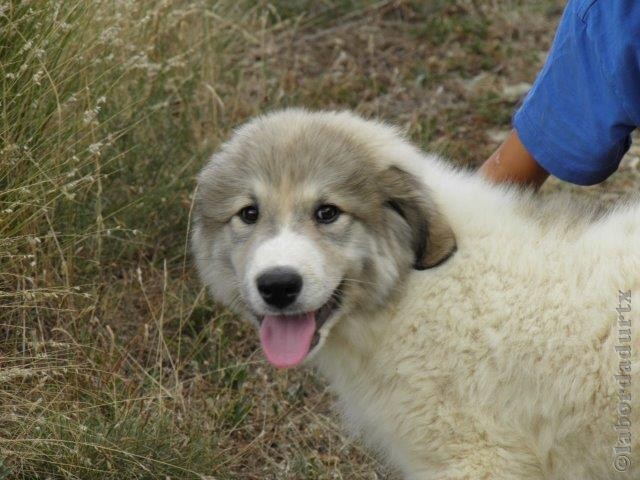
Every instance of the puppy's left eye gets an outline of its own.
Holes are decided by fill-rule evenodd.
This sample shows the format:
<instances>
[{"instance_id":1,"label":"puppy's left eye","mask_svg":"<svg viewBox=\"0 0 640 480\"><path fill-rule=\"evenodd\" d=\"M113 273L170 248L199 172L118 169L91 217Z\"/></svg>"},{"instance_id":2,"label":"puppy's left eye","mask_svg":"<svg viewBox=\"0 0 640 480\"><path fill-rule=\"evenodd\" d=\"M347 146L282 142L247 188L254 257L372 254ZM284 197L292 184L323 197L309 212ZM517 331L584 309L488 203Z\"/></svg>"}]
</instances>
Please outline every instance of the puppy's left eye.
<instances>
[{"instance_id":1,"label":"puppy's left eye","mask_svg":"<svg viewBox=\"0 0 640 480\"><path fill-rule=\"evenodd\" d=\"M331 223L337 219L342 212L337 206L329 204L325 205L321 205L316 211L315 214L315 220L319 223L327 224Z\"/></svg>"},{"instance_id":2,"label":"puppy's left eye","mask_svg":"<svg viewBox=\"0 0 640 480\"><path fill-rule=\"evenodd\" d=\"M243 208L239 211L238 215L244 223L249 224L253 224L257 222L259 215L259 211L257 207L253 205L248 206Z\"/></svg>"}]
</instances>

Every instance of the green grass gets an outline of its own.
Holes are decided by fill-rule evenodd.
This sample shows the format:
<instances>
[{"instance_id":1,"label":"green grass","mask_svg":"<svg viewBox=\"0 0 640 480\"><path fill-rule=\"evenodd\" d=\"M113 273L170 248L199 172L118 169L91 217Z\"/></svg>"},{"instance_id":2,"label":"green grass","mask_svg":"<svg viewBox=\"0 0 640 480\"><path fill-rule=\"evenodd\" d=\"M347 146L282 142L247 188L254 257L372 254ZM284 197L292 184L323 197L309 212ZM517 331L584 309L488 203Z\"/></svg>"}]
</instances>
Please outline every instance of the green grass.
<instances>
[{"instance_id":1,"label":"green grass","mask_svg":"<svg viewBox=\"0 0 640 480\"><path fill-rule=\"evenodd\" d=\"M532 79L537 67L531 60L552 38L548 15L557 20L557 0L508 2L499 8L470 1L388 2L356 0L290 1L174 0L4 2L0 15L0 479L69 478L123 479L182 478L362 479L385 475L375 460L343 436L330 411L331 397L321 380L305 372L274 372L261 361L252 330L209 302L193 271L187 249L194 176L205 160L235 126L258 112L285 105L304 105L316 108L349 108L401 124L416 142L454 157L462 164L476 164L496 146L484 136L485 129L507 129L514 102L501 96L503 85ZM479 87L467 88L481 73L489 76Z\"/></svg>"},{"instance_id":2,"label":"green grass","mask_svg":"<svg viewBox=\"0 0 640 480\"><path fill-rule=\"evenodd\" d=\"M238 33L258 20L252 6L234 2L56 2L10 3L0 19L3 36L0 79L2 100L0 176L0 344L3 353L0 374L0 447L5 475L18 478L165 478L197 478L204 472L218 472L218 427L189 414L182 391L199 373L191 372L191 358L207 352L208 335L181 334L202 295L189 276L184 257L193 176L212 146L224 135L214 93L231 59L222 53L240 46L229 25Z\"/></svg>"}]
</instances>

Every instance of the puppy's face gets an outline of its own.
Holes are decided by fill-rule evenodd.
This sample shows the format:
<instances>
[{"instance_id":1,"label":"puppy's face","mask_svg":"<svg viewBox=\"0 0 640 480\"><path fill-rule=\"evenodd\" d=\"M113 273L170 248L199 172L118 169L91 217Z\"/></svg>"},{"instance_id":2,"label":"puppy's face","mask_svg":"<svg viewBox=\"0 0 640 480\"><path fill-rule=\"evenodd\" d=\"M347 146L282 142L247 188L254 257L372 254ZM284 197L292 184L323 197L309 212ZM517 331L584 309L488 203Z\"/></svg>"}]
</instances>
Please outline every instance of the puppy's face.
<instances>
[{"instance_id":1,"label":"puppy's face","mask_svg":"<svg viewBox=\"0 0 640 480\"><path fill-rule=\"evenodd\" d=\"M394 167L380 167L372 147L357 140L319 114L289 115L285 112L256 120L239 131L213 158L200 175L196 199L193 247L200 274L216 299L251 321L258 327L263 351L272 365L282 368L296 366L319 351L335 323L354 310L361 312L381 307L406 272L412 268L427 268L449 255L455 244L450 231L443 227L429 204L427 193L410 175Z\"/></svg>"}]
</instances>

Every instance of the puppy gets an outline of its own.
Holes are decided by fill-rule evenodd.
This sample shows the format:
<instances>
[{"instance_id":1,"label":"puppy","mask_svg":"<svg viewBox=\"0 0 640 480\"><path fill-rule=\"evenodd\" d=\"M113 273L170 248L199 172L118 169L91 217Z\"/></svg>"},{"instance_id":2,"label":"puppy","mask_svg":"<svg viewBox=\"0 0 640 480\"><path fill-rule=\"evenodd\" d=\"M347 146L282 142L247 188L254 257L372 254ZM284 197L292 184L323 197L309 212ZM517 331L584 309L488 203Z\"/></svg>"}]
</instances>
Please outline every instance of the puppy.
<instances>
[{"instance_id":1,"label":"puppy","mask_svg":"<svg viewBox=\"0 0 640 480\"><path fill-rule=\"evenodd\" d=\"M346 425L410 479L640 479L640 377L640 325L636 298L640 298L640 203L625 204L604 215L574 207L570 199L543 200L514 188L491 185L471 173L460 171L410 145L394 128L346 113L287 110L256 118L238 129L213 157L198 177L192 245L198 271L214 298L256 326L266 359L278 369L313 364L335 389Z\"/></svg>"}]
</instances>

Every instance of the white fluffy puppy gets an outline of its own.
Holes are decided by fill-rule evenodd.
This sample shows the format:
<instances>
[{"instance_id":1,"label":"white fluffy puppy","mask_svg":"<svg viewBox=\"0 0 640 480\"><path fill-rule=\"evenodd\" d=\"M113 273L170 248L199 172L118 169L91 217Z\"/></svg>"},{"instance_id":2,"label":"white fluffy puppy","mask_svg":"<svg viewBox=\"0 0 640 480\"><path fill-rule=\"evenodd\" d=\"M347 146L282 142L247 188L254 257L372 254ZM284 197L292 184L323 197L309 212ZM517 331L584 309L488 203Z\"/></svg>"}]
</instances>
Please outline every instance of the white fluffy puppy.
<instances>
[{"instance_id":1,"label":"white fluffy puppy","mask_svg":"<svg viewBox=\"0 0 640 480\"><path fill-rule=\"evenodd\" d=\"M347 425L401 470L407 479L640 479L640 297L640 203L624 204L605 214L574 208L569 200L543 200L525 192L489 184L470 173L459 171L410 145L394 128L346 113L288 110L256 118L239 129L211 160L199 176L193 248L198 268L213 297L256 325L266 357L276 367L292 367L306 362L315 365L335 389Z\"/></svg>"}]
</instances>

